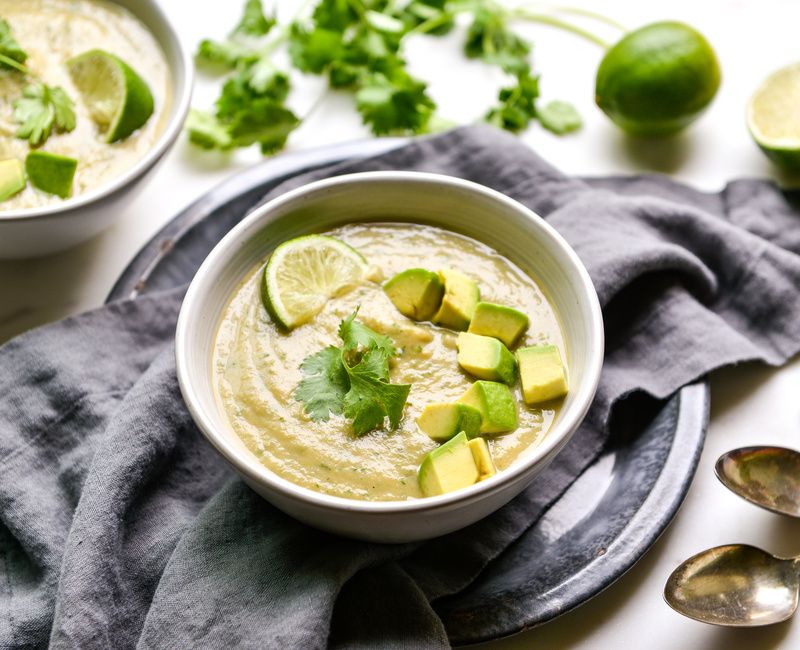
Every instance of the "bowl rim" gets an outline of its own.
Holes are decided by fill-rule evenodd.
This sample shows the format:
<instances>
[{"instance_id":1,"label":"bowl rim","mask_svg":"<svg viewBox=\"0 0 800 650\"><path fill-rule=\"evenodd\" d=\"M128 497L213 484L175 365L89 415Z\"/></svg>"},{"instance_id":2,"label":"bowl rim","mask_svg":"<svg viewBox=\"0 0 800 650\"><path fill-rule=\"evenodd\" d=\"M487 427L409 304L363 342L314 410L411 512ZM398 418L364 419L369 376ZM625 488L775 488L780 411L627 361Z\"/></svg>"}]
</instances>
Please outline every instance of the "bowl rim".
<instances>
[{"instance_id":1,"label":"bowl rim","mask_svg":"<svg viewBox=\"0 0 800 650\"><path fill-rule=\"evenodd\" d=\"M443 174L412 171L369 171L341 175L311 182L282 194L254 210L226 234L208 255L196 273L186 293L177 321L175 347L177 379L187 408L204 436L247 482L266 485L283 496L310 506L349 513L380 514L437 510L458 503L476 501L522 480L533 467L557 454L576 431L588 412L599 382L604 353L604 327L599 299L587 270L575 252L557 231L540 216L519 202L495 190L471 181ZM437 496L397 501L371 501L351 499L325 494L296 484L280 476L258 461L252 453L237 448L220 435L202 408L202 402L194 388L189 367L189 328L203 304L200 286L208 277L215 277L240 248L243 242L270 225L259 223L271 214L313 193L324 192L340 185L388 182L413 182L447 186L454 189L477 193L523 215L550 240L548 246L553 245L568 259L580 284L580 292L587 309L592 340L589 344L584 379L575 395L573 406L548 432L544 439L524 462L516 463L485 480L463 489Z\"/></svg>"},{"instance_id":2,"label":"bowl rim","mask_svg":"<svg viewBox=\"0 0 800 650\"><path fill-rule=\"evenodd\" d=\"M138 10L143 4L147 4L165 33L166 39L177 52L176 60L178 64L175 69L169 69L174 91L177 78L183 77L184 85L180 97L173 97L174 106L173 115L154 144L143 157L121 175L94 190L55 204L40 207L24 208L0 212L0 224L4 221L21 221L59 214L82 208L99 201L119 191L140 179L164 155L179 136L190 108L194 81L194 68L192 56L157 0L138 0L134 3L122 3L115 0L110 0L113 4L118 5L130 12L140 21L155 40L159 41L152 29L142 18Z\"/></svg>"}]
</instances>

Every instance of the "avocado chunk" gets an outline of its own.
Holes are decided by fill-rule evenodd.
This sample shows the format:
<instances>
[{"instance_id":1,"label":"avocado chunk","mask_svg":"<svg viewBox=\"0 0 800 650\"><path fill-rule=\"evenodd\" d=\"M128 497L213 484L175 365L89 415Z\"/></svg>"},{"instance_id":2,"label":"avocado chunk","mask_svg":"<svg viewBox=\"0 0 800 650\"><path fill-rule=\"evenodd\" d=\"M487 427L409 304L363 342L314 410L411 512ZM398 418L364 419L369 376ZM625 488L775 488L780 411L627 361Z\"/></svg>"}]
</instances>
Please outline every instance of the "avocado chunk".
<instances>
[{"instance_id":1,"label":"avocado chunk","mask_svg":"<svg viewBox=\"0 0 800 650\"><path fill-rule=\"evenodd\" d=\"M517 428L517 412L515 400L507 385L501 383L480 380L475 382L457 401L475 407L481 412L482 420L480 433L491 434L511 431Z\"/></svg>"},{"instance_id":2,"label":"avocado chunk","mask_svg":"<svg viewBox=\"0 0 800 650\"><path fill-rule=\"evenodd\" d=\"M456 330L463 331L468 328L476 307L480 299L480 292L477 283L461 272L450 269L444 269L439 272L440 279L444 285L444 294L440 308L433 318L433 323Z\"/></svg>"},{"instance_id":3,"label":"avocado chunk","mask_svg":"<svg viewBox=\"0 0 800 650\"><path fill-rule=\"evenodd\" d=\"M527 315L515 309L505 306L487 302L479 302L476 308L468 330L471 333L497 338L509 348L513 348L527 330L529 325L529 320Z\"/></svg>"},{"instance_id":4,"label":"avocado chunk","mask_svg":"<svg viewBox=\"0 0 800 650\"><path fill-rule=\"evenodd\" d=\"M424 496L434 496L471 486L479 480L479 473L466 434L461 432L444 444L428 453L423 460L418 471L418 483Z\"/></svg>"},{"instance_id":5,"label":"avocado chunk","mask_svg":"<svg viewBox=\"0 0 800 650\"><path fill-rule=\"evenodd\" d=\"M426 406L417 420L417 424L422 431L435 441L442 442L449 440L458 433L463 431L469 439L478 436L481 423L481 414L479 410L466 404L458 403L434 403Z\"/></svg>"},{"instance_id":6,"label":"avocado chunk","mask_svg":"<svg viewBox=\"0 0 800 650\"><path fill-rule=\"evenodd\" d=\"M458 335L457 342L458 355L457 359L459 364L464 370L478 378L493 381L498 381L508 384L513 384L516 379L516 360L503 343L495 338L463 332Z\"/></svg>"},{"instance_id":7,"label":"avocado chunk","mask_svg":"<svg viewBox=\"0 0 800 650\"><path fill-rule=\"evenodd\" d=\"M56 195L65 199L71 195L74 177L79 160L73 158L42 151L32 151L27 156L25 162L25 169L32 185L45 192Z\"/></svg>"},{"instance_id":8,"label":"avocado chunk","mask_svg":"<svg viewBox=\"0 0 800 650\"><path fill-rule=\"evenodd\" d=\"M440 307L444 293L444 286L438 275L434 272L419 268L414 268L400 272L388 281L384 286L384 291L395 306L402 314L416 321L428 321L436 314Z\"/></svg>"},{"instance_id":9,"label":"avocado chunk","mask_svg":"<svg viewBox=\"0 0 800 650\"><path fill-rule=\"evenodd\" d=\"M475 463L479 473L478 481L482 481L496 474L496 468L487 443L485 439L479 437L470 440L469 445L472 452Z\"/></svg>"},{"instance_id":10,"label":"avocado chunk","mask_svg":"<svg viewBox=\"0 0 800 650\"><path fill-rule=\"evenodd\" d=\"M569 391L564 367L559 350L555 345L542 345L522 348L517 351L524 401L528 404L533 404L547 401L562 397Z\"/></svg>"},{"instance_id":11,"label":"avocado chunk","mask_svg":"<svg viewBox=\"0 0 800 650\"><path fill-rule=\"evenodd\" d=\"M25 188L27 183L23 165L21 161L15 158L0 161L0 201L5 201L18 193Z\"/></svg>"}]
</instances>

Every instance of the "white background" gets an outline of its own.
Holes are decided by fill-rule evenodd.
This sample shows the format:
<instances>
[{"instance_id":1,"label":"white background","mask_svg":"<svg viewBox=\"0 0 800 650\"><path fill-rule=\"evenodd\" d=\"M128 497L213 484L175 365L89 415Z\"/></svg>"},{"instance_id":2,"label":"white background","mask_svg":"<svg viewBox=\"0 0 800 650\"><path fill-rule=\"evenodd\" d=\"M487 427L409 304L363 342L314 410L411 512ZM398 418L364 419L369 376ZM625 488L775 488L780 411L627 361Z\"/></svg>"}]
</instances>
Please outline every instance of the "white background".
<instances>
[{"instance_id":1,"label":"white background","mask_svg":"<svg viewBox=\"0 0 800 650\"><path fill-rule=\"evenodd\" d=\"M800 622L750 630L725 630L690 621L673 612L662 600L663 585L672 568L695 552L720 543L748 542L785 555L800 554L800 523L759 510L727 492L713 477L713 463L721 453L736 446L763 443L800 447L800 362L777 371L752 365L723 371L712 376L712 421L697 475L682 509L663 537L627 575L598 597L569 614L535 630L486 646L497 648L616 648L753 650L800 647ZM668 3L607 0L601 3L575 0L569 3L601 11L632 28L658 19L679 19L694 25L710 39L722 62L723 84L713 106L689 131L672 140L647 144L626 139L593 104L594 74L603 51L577 37L539 25L524 30L535 41L534 62L542 77L542 97L571 100L586 119L583 131L573 136L558 139L534 125L522 138L545 158L569 174L597 175L657 171L704 189L718 190L730 179L745 176L771 177L785 183L751 142L744 124L744 106L749 95L769 71L800 58L797 48L800 4L791 0L674 0ZM129 259L166 221L210 187L260 159L255 150L229 156L197 151L181 139L150 183L121 213L115 226L91 242L50 258L19 262L0 262L0 342L32 327L100 304ZM466 63L458 49L460 33L444 39L419 38L408 47L413 72L429 81L431 91L445 117L464 122L476 119L491 102L503 77L477 63ZM291 150L367 137L345 93L327 94L309 120L291 137ZM242 1L162 0L189 48L206 36L221 37L237 21ZM297 81L298 91L292 101L303 114L325 89L318 79L306 78ZM216 82L199 77L194 105L208 108L215 97ZM296 2L283 1L279 9L288 16ZM613 29L601 32L613 40Z\"/></svg>"}]
</instances>

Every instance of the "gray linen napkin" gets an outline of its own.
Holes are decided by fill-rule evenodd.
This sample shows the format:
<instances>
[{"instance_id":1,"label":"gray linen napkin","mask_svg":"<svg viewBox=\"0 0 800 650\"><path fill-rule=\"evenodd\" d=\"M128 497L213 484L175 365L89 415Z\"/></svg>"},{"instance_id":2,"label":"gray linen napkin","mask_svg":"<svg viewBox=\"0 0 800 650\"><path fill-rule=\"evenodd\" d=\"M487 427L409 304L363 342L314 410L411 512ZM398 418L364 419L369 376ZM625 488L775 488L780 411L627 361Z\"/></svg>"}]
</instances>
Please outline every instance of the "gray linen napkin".
<instances>
[{"instance_id":1,"label":"gray linen napkin","mask_svg":"<svg viewBox=\"0 0 800 650\"><path fill-rule=\"evenodd\" d=\"M155 648L220 647L447 647L449 621L438 616L435 602L444 595L454 598L524 532L598 454L613 427L609 419L636 394L654 402L719 366L753 359L779 365L800 350L800 217L792 205L795 198L762 181L736 181L717 194L703 194L661 178L607 179L585 182L561 174L511 137L487 128L469 128L422 140L376 158L340 165L288 181L274 195L316 177L361 170L417 169L458 175L501 190L545 216L572 244L588 268L603 303L607 329L607 355L598 396L585 425L533 485L501 511L467 529L421 545L375 545L338 538L301 525L257 497L235 477L197 431L183 405L175 378L172 338L183 289L110 305L22 335L0 349L0 642L1 647Z\"/></svg>"}]
</instances>

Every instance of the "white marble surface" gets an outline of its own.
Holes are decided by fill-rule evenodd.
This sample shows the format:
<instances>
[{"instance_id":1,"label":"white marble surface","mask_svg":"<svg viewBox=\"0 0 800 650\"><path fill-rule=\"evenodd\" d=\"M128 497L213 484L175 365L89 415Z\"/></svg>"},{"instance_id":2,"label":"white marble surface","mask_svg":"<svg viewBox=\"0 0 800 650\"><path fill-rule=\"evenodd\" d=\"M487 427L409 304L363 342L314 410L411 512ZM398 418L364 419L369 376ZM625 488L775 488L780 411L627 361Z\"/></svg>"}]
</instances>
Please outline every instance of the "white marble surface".
<instances>
[{"instance_id":1,"label":"white marble surface","mask_svg":"<svg viewBox=\"0 0 800 650\"><path fill-rule=\"evenodd\" d=\"M661 592L668 574L680 561L703 548L729 542L749 542L783 554L800 554L800 524L752 507L727 492L713 477L713 463L720 453L741 444L770 443L800 447L800 402L797 398L800 364L796 361L780 371L751 366L723 371L712 377L712 420L700 467L683 508L662 538L629 573L596 599L539 629L485 646L496 648L701 648L733 650L800 647L800 622L753 630L734 631L711 627L682 618L663 603ZM669 3L604 0L601 11L632 27L662 18L684 19L708 35L721 58L724 82L714 105L692 129L675 140L646 146L626 140L593 105L593 77L601 52L593 45L543 26L525 28L536 43L535 58L545 98L565 98L577 104L586 120L584 131L574 137L559 139L535 127L522 137L546 158L568 173L592 175L659 171L704 189L716 190L729 179L744 176L778 177L749 139L743 117L746 98L770 70L800 58L796 50L800 4L791 0L674 0ZM123 212L112 229L85 245L47 259L0 263L0 342L37 325L98 305L135 252L170 217L210 187L259 159L254 150L230 157L199 152L181 141L143 192ZM466 122L476 117L491 100L500 77L477 64L463 64L455 36L442 40L418 39L409 50L415 71L428 80L445 116ZM293 150L366 136L345 94L326 94L321 106L291 139ZM193 0L164 0L164 6L191 47L203 36L219 35L237 20L240 1L198 3ZM302 113L321 94L323 86L314 78L301 80L295 103ZM207 106L214 99L215 83L201 77L194 103ZM280 9L289 14L296 2L284 0ZM590 0L569 2L596 9Z\"/></svg>"}]
</instances>

